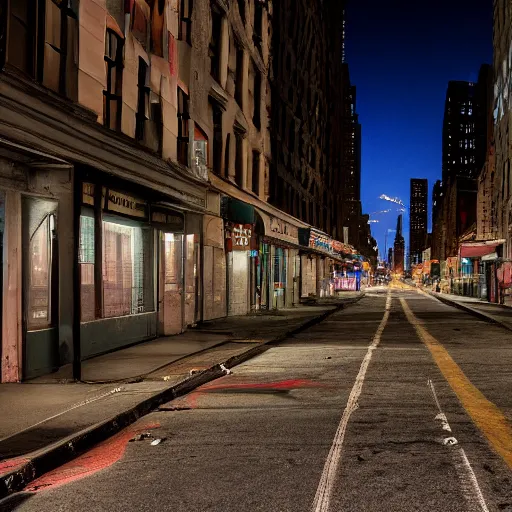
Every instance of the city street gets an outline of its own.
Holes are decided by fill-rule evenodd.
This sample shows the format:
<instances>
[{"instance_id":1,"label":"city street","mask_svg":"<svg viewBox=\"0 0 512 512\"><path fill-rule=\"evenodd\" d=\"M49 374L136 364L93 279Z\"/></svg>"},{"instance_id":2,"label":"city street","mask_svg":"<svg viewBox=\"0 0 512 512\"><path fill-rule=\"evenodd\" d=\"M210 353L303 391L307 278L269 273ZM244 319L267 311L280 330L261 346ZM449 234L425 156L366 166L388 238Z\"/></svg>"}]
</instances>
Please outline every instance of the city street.
<instances>
[{"instance_id":1,"label":"city street","mask_svg":"<svg viewBox=\"0 0 512 512\"><path fill-rule=\"evenodd\" d=\"M25 491L5 500L0 509L25 512L161 510L180 511L512 511L512 333L482 321L415 290L395 288L370 289L361 301L297 336L269 348L265 353L233 369L232 373L166 405L74 461L32 482ZM128 442L140 433L149 433L150 438ZM153 439L162 439L161 443L152 446Z\"/></svg>"}]
</instances>

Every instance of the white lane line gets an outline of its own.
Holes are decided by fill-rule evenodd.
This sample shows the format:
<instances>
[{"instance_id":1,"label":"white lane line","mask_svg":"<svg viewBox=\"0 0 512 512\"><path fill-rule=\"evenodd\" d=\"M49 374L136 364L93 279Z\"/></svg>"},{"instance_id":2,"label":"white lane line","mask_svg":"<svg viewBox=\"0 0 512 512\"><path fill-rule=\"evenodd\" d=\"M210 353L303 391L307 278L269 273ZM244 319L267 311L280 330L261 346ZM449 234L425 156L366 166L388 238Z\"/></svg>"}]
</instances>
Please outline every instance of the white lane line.
<instances>
[{"instance_id":1,"label":"white lane line","mask_svg":"<svg viewBox=\"0 0 512 512\"><path fill-rule=\"evenodd\" d=\"M336 476L337 469L341 458L341 451L347 426L351 415L358 407L357 401L361 393L365 377L373 352L377 347L389 317L392 299L390 290L388 290L384 315L362 362L358 373L339 424L330 450L324 466L313 504L313 512L327 512L329 509L330 500Z\"/></svg>"},{"instance_id":2,"label":"white lane line","mask_svg":"<svg viewBox=\"0 0 512 512\"><path fill-rule=\"evenodd\" d=\"M464 450L453 436L445 439L444 444L450 446L454 460L454 463L460 483L462 488L463 494L468 506L468 512L489 512L482 492L473 469ZM442 410L432 381L428 378L428 385L430 388L436 405L439 412L435 419L441 420L442 428L451 433L452 431L445 414ZM446 443L448 439L453 439L456 443Z\"/></svg>"}]
</instances>

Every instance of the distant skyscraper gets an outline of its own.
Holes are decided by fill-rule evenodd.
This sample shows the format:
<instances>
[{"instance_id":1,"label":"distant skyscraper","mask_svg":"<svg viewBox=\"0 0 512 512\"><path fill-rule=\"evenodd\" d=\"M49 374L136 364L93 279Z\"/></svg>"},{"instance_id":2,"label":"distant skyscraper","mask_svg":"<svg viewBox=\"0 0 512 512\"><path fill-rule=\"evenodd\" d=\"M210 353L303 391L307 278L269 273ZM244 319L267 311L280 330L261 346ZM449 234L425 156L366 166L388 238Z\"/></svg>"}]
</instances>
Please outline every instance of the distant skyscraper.
<instances>
[{"instance_id":1,"label":"distant skyscraper","mask_svg":"<svg viewBox=\"0 0 512 512\"><path fill-rule=\"evenodd\" d=\"M442 228L443 200L443 184L441 180L437 180L434 185L432 193L432 227L431 258L440 260L442 257L442 252L441 247L443 243Z\"/></svg>"},{"instance_id":2,"label":"distant skyscraper","mask_svg":"<svg viewBox=\"0 0 512 512\"><path fill-rule=\"evenodd\" d=\"M393 268L393 249L391 246L388 251L388 258L387 263L388 261L388 267Z\"/></svg>"},{"instance_id":3,"label":"distant skyscraper","mask_svg":"<svg viewBox=\"0 0 512 512\"><path fill-rule=\"evenodd\" d=\"M402 274L404 270L405 240L402 233L403 231L403 219L402 215L399 215L397 221L396 235L395 236L393 254L393 269L395 273Z\"/></svg>"},{"instance_id":4,"label":"distant skyscraper","mask_svg":"<svg viewBox=\"0 0 512 512\"><path fill-rule=\"evenodd\" d=\"M410 241L409 245L410 249L410 257L409 262L411 266L422 262L422 253L425 248L427 231L428 190L428 179L410 179L410 229L409 231Z\"/></svg>"}]
</instances>

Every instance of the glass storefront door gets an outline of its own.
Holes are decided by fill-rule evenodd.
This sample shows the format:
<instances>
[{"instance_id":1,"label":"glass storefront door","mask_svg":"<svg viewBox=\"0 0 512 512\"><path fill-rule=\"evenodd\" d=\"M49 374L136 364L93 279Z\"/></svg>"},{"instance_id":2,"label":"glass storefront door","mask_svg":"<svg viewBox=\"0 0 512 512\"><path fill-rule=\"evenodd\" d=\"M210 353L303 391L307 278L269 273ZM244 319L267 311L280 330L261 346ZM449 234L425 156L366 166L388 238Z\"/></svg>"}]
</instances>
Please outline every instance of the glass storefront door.
<instances>
[{"instance_id":1,"label":"glass storefront door","mask_svg":"<svg viewBox=\"0 0 512 512\"><path fill-rule=\"evenodd\" d=\"M273 276L274 286L273 309L280 309L285 307L287 276L287 256L288 250L280 247L274 247L274 267Z\"/></svg>"}]
</instances>

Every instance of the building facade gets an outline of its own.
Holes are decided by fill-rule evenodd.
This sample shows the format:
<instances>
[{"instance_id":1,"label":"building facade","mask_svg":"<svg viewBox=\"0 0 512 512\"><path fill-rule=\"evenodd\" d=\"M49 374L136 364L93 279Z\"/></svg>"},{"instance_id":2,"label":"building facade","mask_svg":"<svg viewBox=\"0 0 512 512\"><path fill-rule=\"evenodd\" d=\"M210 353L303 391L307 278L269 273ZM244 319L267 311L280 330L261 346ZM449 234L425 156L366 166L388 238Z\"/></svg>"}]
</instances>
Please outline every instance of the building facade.
<instances>
[{"instance_id":1,"label":"building facade","mask_svg":"<svg viewBox=\"0 0 512 512\"><path fill-rule=\"evenodd\" d=\"M410 250L410 266L422 263L422 253L426 247L427 239L428 203L428 179L411 179L410 184L410 225L409 234L410 240L409 244Z\"/></svg>"}]
</instances>

